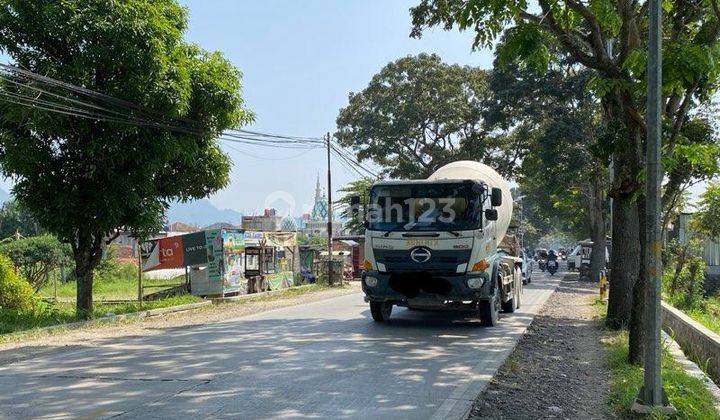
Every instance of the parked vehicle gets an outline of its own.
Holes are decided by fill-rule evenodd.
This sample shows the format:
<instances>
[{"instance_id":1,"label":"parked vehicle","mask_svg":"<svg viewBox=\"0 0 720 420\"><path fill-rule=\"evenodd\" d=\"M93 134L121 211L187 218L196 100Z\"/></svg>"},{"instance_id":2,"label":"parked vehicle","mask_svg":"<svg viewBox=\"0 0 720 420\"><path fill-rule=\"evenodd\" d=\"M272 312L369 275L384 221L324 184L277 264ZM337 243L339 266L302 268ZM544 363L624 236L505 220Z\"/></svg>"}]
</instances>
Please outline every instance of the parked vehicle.
<instances>
[{"instance_id":1,"label":"parked vehicle","mask_svg":"<svg viewBox=\"0 0 720 420\"><path fill-rule=\"evenodd\" d=\"M528 257L527 253L524 251L521 252L522 264L521 268L522 270L522 274L523 284L530 284L532 281L532 273L534 260Z\"/></svg>"},{"instance_id":2,"label":"parked vehicle","mask_svg":"<svg viewBox=\"0 0 720 420\"><path fill-rule=\"evenodd\" d=\"M370 191L370 211L367 216L365 238L365 273L362 285L373 319L377 322L389 321L393 306L425 309L473 310L485 326L497 325L500 311L513 312L520 306L522 287L522 260L519 256L519 244L506 235L511 220L513 203L509 183L490 167L477 162L459 161L440 168L426 180L393 181L379 182L373 185Z\"/></svg>"},{"instance_id":3,"label":"parked vehicle","mask_svg":"<svg viewBox=\"0 0 720 420\"><path fill-rule=\"evenodd\" d=\"M590 278L590 267L592 250L594 242L590 240L584 240L579 242L577 247L571 260L574 269L578 270L581 278ZM609 251L606 247L605 252L605 263L607 267L609 260Z\"/></svg>"},{"instance_id":4,"label":"parked vehicle","mask_svg":"<svg viewBox=\"0 0 720 420\"><path fill-rule=\"evenodd\" d=\"M581 245L577 245L570 253L568 256L567 261L568 270L572 271L577 269L576 264L576 258L577 254L581 251L582 247Z\"/></svg>"}]
</instances>

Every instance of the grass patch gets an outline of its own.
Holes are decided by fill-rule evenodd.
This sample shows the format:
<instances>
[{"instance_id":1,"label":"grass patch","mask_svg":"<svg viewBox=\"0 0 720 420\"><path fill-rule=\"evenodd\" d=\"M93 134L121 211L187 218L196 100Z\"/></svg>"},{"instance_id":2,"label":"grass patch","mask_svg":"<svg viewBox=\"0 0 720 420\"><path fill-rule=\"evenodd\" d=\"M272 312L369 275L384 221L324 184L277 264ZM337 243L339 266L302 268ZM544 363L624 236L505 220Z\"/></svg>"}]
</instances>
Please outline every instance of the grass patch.
<instances>
[{"instance_id":1,"label":"grass patch","mask_svg":"<svg viewBox=\"0 0 720 420\"><path fill-rule=\"evenodd\" d=\"M677 419L699 419L720 420L720 415L715 409L714 397L705 387L703 381L690 375L676 362L667 349L663 349L662 362L662 373L664 386L671 404L678 410ZM611 393L608 403L613 411L624 418L642 418L629 411L643 383L643 367L628 364L628 331L608 331L602 342L606 346L607 363L610 370L611 388ZM661 419L668 418L660 413L653 413L648 418Z\"/></svg>"},{"instance_id":2,"label":"grass patch","mask_svg":"<svg viewBox=\"0 0 720 420\"><path fill-rule=\"evenodd\" d=\"M38 334L32 330L36 328L65 324L77 321L74 304L67 302L60 302L56 303L47 303L39 310L33 313L23 314L0 310L0 342L13 341L30 337ZM201 298L189 295L181 295L143 303L141 307L138 302L112 303L94 302L94 317L98 318L111 314L117 315L136 312L143 310L162 308L203 301ZM255 302L272 301L286 299L331 288L330 286L318 283L294 287L269 294L248 295L245 299L223 302L221 306L226 307L230 305L243 305ZM200 308L197 310L213 310L213 305ZM344 289L351 285L343 285Z\"/></svg>"},{"instance_id":3,"label":"grass patch","mask_svg":"<svg viewBox=\"0 0 720 420\"><path fill-rule=\"evenodd\" d=\"M716 333L720 334L720 296L713 297L704 299L700 305L696 307L680 309L686 314L706 327Z\"/></svg>"},{"instance_id":4,"label":"grass patch","mask_svg":"<svg viewBox=\"0 0 720 420\"><path fill-rule=\"evenodd\" d=\"M74 303L59 302L57 303L45 303L35 311L24 313L18 313L14 311L0 310L0 334L5 335L25 331L36 328L58 325L79 321L75 313L75 307ZM112 304L97 302L93 305L93 317L98 318L112 314L116 315L136 312L144 310L161 308L202 301L199 297L188 295L180 295L143 303L141 306L139 302L116 303Z\"/></svg>"}]
</instances>

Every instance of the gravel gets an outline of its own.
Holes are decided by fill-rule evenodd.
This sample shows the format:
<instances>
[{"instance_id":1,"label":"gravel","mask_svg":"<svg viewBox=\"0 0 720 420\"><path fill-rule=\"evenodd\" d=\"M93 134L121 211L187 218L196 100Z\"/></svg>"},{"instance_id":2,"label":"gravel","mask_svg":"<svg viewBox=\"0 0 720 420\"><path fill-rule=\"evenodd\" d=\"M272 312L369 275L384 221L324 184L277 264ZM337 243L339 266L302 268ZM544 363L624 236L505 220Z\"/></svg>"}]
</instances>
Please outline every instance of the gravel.
<instances>
[{"instance_id":1,"label":"gravel","mask_svg":"<svg viewBox=\"0 0 720 420\"><path fill-rule=\"evenodd\" d=\"M601 344L602 328L597 318L597 311L592 305L592 296L597 293L597 284L577 281L577 275L568 274L537 316L516 348L484 392L478 396L471 411L470 419L529 419L548 418L571 419L600 419L613 418L607 406L607 399L610 391L609 374L605 364L605 354Z\"/></svg>"},{"instance_id":2,"label":"gravel","mask_svg":"<svg viewBox=\"0 0 720 420\"><path fill-rule=\"evenodd\" d=\"M17 340L0 343L0 366L22 359L30 358L62 347L75 348L80 343L84 346L91 346L98 341L116 337L163 334L167 328L187 327L225 321L278 308L303 304L328 299L339 296L360 292L359 282L341 288L323 289L289 297L277 297L254 301L225 303L187 311L89 326L78 330L62 330L25 336Z\"/></svg>"}]
</instances>

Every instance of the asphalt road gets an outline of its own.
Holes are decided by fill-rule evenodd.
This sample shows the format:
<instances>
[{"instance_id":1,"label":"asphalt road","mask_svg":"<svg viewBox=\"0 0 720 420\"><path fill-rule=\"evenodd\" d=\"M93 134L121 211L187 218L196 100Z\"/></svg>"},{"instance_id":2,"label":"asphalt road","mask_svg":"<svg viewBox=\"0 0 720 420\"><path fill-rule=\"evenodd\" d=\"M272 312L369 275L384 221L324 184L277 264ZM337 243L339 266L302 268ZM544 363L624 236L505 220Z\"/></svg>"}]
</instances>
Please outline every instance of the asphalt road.
<instances>
[{"instance_id":1,"label":"asphalt road","mask_svg":"<svg viewBox=\"0 0 720 420\"><path fill-rule=\"evenodd\" d=\"M395 308L391 324L374 324L361 293L271 311L214 324L166 330L159 335L112 338L96 343L52 349L37 357L0 367L0 418L61 417L97 417L156 418L199 417L270 418L275 417L460 418L470 409L472 402L510 353L534 316L556 287L560 273L551 278L536 271L533 284L526 286L520 310L514 314L502 314L499 328L481 328L475 319L452 313L411 311Z\"/></svg>"}]
</instances>

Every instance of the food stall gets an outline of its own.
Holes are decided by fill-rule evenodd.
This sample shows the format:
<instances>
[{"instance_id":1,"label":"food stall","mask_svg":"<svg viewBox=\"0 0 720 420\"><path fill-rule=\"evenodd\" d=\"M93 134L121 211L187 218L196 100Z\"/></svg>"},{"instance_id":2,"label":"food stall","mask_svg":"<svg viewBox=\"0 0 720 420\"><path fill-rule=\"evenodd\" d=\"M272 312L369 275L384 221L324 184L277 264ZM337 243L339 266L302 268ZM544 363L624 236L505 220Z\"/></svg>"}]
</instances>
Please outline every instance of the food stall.
<instances>
[{"instance_id":1,"label":"food stall","mask_svg":"<svg viewBox=\"0 0 720 420\"><path fill-rule=\"evenodd\" d=\"M239 229L212 229L180 235L146 241L141 244L141 258L142 272L173 268L186 268L189 274L191 294L201 296L223 296L235 294L243 294L248 292L248 283L245 277L244 260L245 240L244 231Z\"/></svg>"},{"instance_id":2,"label":"food stall","mask_svg":"<svg viewBox=\"0 0 720 420\"><path fill-rule=\"evenodd\" d=\"M254 279L250 288L255 291L268 290L275 290L292 286L294 282L294 270L296 259L297 238L295 232L270 232L244 231L245 250L244 259L244 274L247 279ZM258 278L263 279L260 284Z\"/></svg>"}]
</instances>

